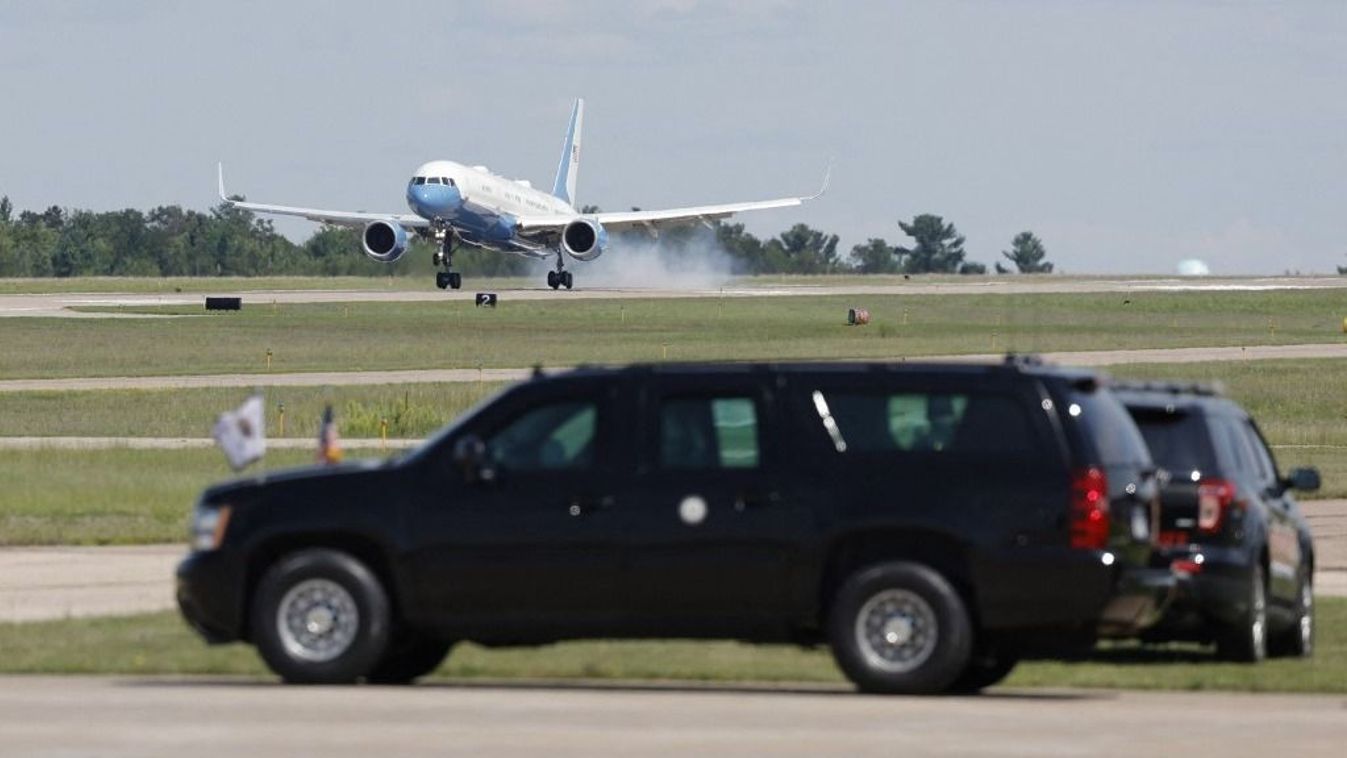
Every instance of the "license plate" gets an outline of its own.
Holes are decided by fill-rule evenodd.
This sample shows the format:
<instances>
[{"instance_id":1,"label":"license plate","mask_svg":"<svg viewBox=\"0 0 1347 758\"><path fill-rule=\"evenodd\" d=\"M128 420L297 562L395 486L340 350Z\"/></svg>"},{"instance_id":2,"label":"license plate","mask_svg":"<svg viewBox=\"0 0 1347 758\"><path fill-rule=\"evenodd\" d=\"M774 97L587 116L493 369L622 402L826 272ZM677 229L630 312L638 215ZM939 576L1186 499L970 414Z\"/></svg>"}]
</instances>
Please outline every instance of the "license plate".
<instances>
[{"instance_id":1,"label":"license plate","mask_svg":"<svg viewBox=\"0 0 1347 758\"><path fill-rule=\"evenodd\" d=\"M1161 530L1157 541L1160 546L1180 546L1189 544L1189 532L1181 530Z\"/></svg>"}]
</instances>

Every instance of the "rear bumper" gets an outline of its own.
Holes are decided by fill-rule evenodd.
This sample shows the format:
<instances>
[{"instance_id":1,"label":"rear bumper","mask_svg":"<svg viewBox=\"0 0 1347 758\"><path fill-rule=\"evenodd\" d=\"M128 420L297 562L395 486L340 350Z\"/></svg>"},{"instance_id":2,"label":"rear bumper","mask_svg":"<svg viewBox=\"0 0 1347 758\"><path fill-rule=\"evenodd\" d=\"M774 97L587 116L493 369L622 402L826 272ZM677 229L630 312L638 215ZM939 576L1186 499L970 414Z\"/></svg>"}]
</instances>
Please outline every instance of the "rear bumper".
<instances>
[{"instance_id":1,"label":"rear bumper","mask_svg":"<svg viewBox=\"0 0 1347 758\"><path fill-rule=\"evenodd\" d=\"M1202 550L1203 561L1198 572L1184 577L1174 600L1158 624L1145 637L1154 640L1175 639L1204 640L1212 638L1218 627L1240 623L1248 612L1252 566L1244 555L1236 550ZM1190 560L1194 554L1185 552L1166 556L1167 559L1185 558Z\"/></svg>"},{"instance_id":2,"label":"rear bumper","mask_svg":"<svg viewBox=\"0 0 1347 758\"><path fill-rule=\"evenodd\" d=\"M1008 632L1038 629L1043 631L1073 629L1089 636L1123 637L1136 635L1159 619L1176 593L1179 578L1169 569L1120 565L1119 556L1110 552L1060 548L1018 550L990 556L977 568L978 607L980 623L987 630Z\"/></svg>"},{"instance_id":3,"label":"rear bumper","mask_svg":"<svg viewBox=\"0 0 1347 758\"><path fill-rule=\"evenodd\" d=\"M1180 591L1181 578L1168 568L1133 568L1120 571L1114 594L1105 605L1098 620L1097 630L1100 637L1131 637L1136 636L1159 621Z\"/></svg>"},{"instance_id":4,"label":"rear bumper","mask_svg":"<svg viewBox=\"0 0 1347 758\"><path fill-rule=\"evenodd\" d=\"M178 565L176 575L176 600L183 617L208 643L217 644L235 641L242 638L242 572L234 561L227 554L216 551L192 552Z\"/></svg>"}]
</instances>

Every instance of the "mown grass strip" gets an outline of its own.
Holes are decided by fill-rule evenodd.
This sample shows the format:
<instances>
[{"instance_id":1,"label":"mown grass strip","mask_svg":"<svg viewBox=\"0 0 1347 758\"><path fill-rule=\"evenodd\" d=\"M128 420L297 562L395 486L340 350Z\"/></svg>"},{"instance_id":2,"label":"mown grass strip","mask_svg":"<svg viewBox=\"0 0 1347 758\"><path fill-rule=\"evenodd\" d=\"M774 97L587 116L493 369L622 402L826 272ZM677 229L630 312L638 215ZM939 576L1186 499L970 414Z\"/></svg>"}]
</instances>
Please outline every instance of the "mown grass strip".
<instances>
[{"instance_id":1,"label":"mown grass strip","mask_svg":"<svg viewBox=\"0 0 1347 758\"><path fill-rule=\"evenodd\" d=\"M670 680L713 682L844 682L826 649L801 649L789 646L676 640L672 641L590 641L562 643L535 648L489 649L469 644L457 646L432 678ZM1218 662L1207 648L1191 645L1144 647L1131 643L1106 646L1087 660L1067 662L1025 662L1016 669L1005 685L1025 687L1095 687L1137 689L1323 693L1347 693L1347 598L1319 598L1318 603L1318 647L1312 659L1275 659L1255 665ZM6 673L239 675L271 677L250 646L206 647L173 612L129 617L0 624L0 670Z\"/></svg>"},{"instance_id":2,"label":"mown grass strip","mask_svg":"<svg viewBox=\"0 0 1347 758\"><path fill-rule=\"evenodd\" d=\"M170 542L184 540L187 520L193 503L208 484L234 477L219 449L161 450L110 449L78 451L41 449L0 451L0 545L80 544L84 545ZM249 469L248 473L313 463L315 452L289 449L269 451L263 463ZM348 457L382 457L395 451L346 450Z\"/></svg>"},{"instance_id":3,"label":"mown grass strip","mask_svg":"<svg viewBox=\"0 0 1347 758\"><path fill-rule=\"evenodd\" d=\"M1344 307L1339 292L1277 291L1273 292L867 296L589 300L557 298L502 303L497 309L477 309L466 299L410 303L352 303L246 306L242 312L206 315L196 308L134 308L138 312L194 315L177 319L11 319L6 325L0 378L174 375L267 371L267 350L272 352L272 372L302 371L551 366L642 361L866 358L888 359L937 354L1305 343L1339 340ZM871 310L870 326L846 327L846 310L859 305Z\"/></svg>"},{"instance_id":4,"label":"mown grass strip","mask_svg":"<svg viewBox=\"0 0 1347 758\"><path fill-rule=\"evenodd\" d=\"M6 393L0 396L4 425L2 436L200 437L208 435L219 413L235 407L252 392L239 388L203 388L199 389L66 391ZM379 438L384 419L388 421L388 437L425 437L506 385L494 382L468 383L341 386L333 387L258 387L265 399L266 430L269 437L315 436L324 406L331 402L343 436ZM284 435L281 426L284 406Z\"/></svg>"}]
</instances>

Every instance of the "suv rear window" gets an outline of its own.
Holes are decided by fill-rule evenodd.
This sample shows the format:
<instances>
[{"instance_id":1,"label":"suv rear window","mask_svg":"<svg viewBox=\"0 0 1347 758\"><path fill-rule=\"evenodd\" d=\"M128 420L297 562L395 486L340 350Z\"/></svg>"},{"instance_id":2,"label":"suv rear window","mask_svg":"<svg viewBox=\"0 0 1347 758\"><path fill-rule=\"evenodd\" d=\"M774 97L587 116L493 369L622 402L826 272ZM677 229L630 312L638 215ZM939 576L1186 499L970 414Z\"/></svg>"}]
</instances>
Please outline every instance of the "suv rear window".
<instances>
[{"instance_id":1,"label":"suv rear window","mask_svg":"<svg viewBox=\"0 0 1347 758\"><path fill-rule=\"evenodd\" d=\"M1134 407L1130 410L1144 438L1156 464L1178 475L1187 475L1191 472L1211 472L1217 468L1208 430L1202 416L1186 411L1170 411L1166 409Z\"/></svg>"},{"instance_id":2,"label":"suv rear window","mask_svg":"<svg viewBox=\"0 0 1347 758\"><path fill-rule=\"evenodd\" d=\"M1074 390L1070 393L1067 413L1076 420L1093 443L1100 458L1099 463L1106 466L1151 465L1152 459L1145 441L1134 422L1120 401L1109 391L1100 389L1092 391Z\"/></svg>"}]
</instances>

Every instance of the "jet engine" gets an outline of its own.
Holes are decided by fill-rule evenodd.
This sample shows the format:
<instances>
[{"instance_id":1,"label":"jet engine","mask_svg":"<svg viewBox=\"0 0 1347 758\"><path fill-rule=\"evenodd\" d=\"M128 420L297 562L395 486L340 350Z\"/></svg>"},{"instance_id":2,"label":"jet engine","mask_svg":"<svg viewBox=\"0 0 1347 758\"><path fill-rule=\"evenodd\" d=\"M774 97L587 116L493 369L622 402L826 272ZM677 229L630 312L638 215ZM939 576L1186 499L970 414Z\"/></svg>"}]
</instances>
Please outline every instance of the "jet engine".
<instances>
[{"instance_id":1,"label":"jet engine","mask_svg":"<svg viewBox=\"0 0 1347 758\"><path fill-rule=\"evenodd\" d=\"M567 254L580 261L590 261L599 257L607 246L608 236L606 229L595 219L579 218L568 223L564 228L562 234L562 246Z\"/></svg>"},{"instance_id":2,"label":"jet engine","mask_svg":"<svg viewBox=\"0 0 1347 758\"><path fill-rule=\"evenodd\" d=\"M365 254L374 260L384 263L390 263L399 259L407 249L408 239L405 229L399 224L381 220L371 222L366 226L362 235L362 244Z\"/></svg>"}]
</instances>

